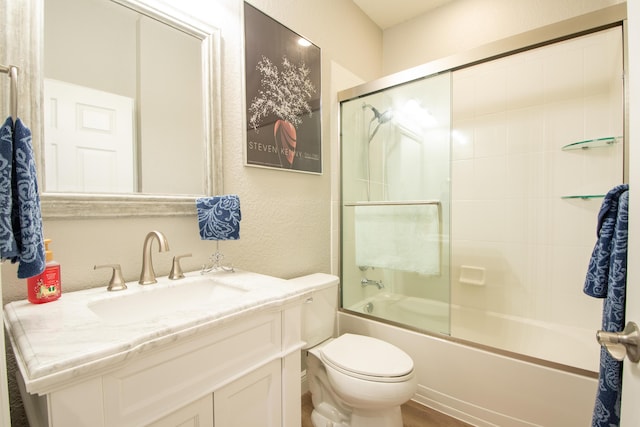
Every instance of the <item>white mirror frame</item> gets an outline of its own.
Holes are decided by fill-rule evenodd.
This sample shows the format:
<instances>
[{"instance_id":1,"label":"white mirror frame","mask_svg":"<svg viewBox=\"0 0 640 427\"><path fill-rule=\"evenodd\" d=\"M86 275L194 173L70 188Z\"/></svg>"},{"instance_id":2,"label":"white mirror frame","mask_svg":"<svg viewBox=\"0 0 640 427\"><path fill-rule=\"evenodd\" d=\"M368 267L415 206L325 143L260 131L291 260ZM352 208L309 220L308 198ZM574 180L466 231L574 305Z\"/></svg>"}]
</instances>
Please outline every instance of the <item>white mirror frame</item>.
<instances>
[{"instance_id":1,"label":"white mirror frame","mask_svg":"<svg viewBox=\"0 0 640 427\"><path fill-rule=\"evenodd\" d=\"M202 196L220 194L222 187L222 166L220 30L159 2L152 7L148 3L135 0L104 0L113 1L194 36L202 41L203 108L205 132L205 184L206 194L198 195L103 194L57 193L41 193L42 218L99 218L137 216L179 216L196 214L195 199ZM43 136L43 50L44 0L23 0L19 1L1 0L6 12L5 39L8 50L6 60L19 67L18 111L27 126L31 126L34 152L38 166L38 181L43 184L44 173L43 154L44 147Z\"/></svg>"}]
</instances>

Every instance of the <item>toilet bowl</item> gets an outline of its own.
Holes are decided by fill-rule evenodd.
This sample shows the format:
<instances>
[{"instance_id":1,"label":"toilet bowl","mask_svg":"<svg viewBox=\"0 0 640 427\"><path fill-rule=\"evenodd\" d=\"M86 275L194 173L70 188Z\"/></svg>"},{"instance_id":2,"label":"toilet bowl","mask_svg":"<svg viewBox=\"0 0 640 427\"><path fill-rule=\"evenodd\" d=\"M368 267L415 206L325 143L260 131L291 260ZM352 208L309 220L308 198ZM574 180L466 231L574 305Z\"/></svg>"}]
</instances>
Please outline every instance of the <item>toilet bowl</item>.
<instances>
[{"instance_id":1,"label":"toilet bowl","mask_svg":"<svg viewBox=\"0 0 640 427\"><path fill-rule=\"evenodd\" d=\"M401 405L410 399L416 391L417 387L413 361L407 353L387 342L371 337L348 333L332 339L337 307L338 278L332 275L315 274L294 279L305 285L316 284L316 289L303 307L302 320L302 338L307 342L306 351L307 378L314 408L311 418L314 427L402 427Z\"/></svg>"},{"instance_id":2,"label":"toilet bowl","mask_svg":"<svg viewBox=\"0 0 640 427\"><path fill-rule=\"evenodd\" d=\"M368 427L403 427L400 406L411 398L416 391L417 385L412 359L403 351L384 341L361 335L345 334L311 349L307 358L307 376L316 380L323 396L332 396L324 401L339 402L338 408L331 408L336 410L345 409L345 416L339 418L341 423L331 425L338 419L324 414L326 408L317 409L314 403L314 409L324 416L315 427L335 426ZM310 362L309 358L315 358L318 363ZM315 388L310 387L313 394Z\"/></svg>"}]
</instances>

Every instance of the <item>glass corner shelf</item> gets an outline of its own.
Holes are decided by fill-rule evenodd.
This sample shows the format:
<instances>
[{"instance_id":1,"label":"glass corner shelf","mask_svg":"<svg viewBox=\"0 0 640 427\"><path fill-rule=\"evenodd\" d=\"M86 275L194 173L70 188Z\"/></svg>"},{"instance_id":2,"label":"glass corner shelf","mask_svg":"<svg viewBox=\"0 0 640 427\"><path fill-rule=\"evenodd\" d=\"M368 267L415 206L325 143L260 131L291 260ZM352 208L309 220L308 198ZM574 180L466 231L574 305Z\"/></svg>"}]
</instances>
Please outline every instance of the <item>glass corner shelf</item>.
<instances>
[{"instance_id":1,"label":"glass corner shelf","mask_svg":"<svg viewBox=\"0 0 640 427\"><path fill-rule=\"evenodd\" d=\"M603 147L610 146L622 140L622 137L605 137L603 138L593 139L576 142L563 146L561 150L570 150L585 149Z\"/></svg>"},{"instance_id":2,"label":"glass corner shelf","mask_svg":"<svg viewBox=\"0 0 640 427\"><path fill-rule=\"evenodd\" d=\"M588 200L593 199L604 198L606 194L598 194L594 195L570 195L560 197L563 199L579 199Z\"/></svg>"}]
</instances>

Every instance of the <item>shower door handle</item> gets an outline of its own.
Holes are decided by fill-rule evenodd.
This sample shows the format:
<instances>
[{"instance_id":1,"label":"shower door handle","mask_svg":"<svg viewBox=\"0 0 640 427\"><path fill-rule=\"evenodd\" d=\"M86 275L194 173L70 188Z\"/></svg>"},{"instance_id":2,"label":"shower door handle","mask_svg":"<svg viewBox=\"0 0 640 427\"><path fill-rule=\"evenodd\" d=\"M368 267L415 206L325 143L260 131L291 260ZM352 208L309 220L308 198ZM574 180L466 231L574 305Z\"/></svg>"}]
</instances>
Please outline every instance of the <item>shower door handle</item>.
<instances>
[{"instance_id":1,"label":"shower door handle","mask_svg":"<svg viewBox=\"0 0 640 427\"><path fill-rule=\"evenodd\" d=\"M600 330L596 333L596 337L599 344L605 348L613 358L619 361L623 360L625 356L628 356L630 361L636 363L640 362L640 331L635 322L628 322L622 332L608 332Z\"/></svg>"}]
</instances>

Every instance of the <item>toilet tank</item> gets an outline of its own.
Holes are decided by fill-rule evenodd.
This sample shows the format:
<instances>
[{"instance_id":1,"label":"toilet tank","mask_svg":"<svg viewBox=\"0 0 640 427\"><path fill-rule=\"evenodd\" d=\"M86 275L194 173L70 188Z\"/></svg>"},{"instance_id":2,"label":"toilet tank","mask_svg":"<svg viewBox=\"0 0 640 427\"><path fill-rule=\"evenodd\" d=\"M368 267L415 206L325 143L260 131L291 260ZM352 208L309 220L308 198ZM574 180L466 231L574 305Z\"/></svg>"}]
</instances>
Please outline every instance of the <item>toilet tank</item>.
<instances>
[{"instance_id":1,"label":"toilet tank","mask_svg":"<svg viewBox=\"0 0 640 427\"><path fill-rule=\"evenodd\" d=\"M296 278L290 280L298 285L312 290L311 296L303 303L302 308L301 330L302 340L306 342L305 348L310 348L332 337L334 333L338 304L338 289L339 279L337 276L320 273L313 274Z\"/></svg>"}]
</instances>

